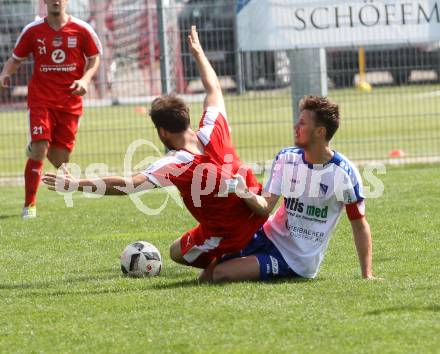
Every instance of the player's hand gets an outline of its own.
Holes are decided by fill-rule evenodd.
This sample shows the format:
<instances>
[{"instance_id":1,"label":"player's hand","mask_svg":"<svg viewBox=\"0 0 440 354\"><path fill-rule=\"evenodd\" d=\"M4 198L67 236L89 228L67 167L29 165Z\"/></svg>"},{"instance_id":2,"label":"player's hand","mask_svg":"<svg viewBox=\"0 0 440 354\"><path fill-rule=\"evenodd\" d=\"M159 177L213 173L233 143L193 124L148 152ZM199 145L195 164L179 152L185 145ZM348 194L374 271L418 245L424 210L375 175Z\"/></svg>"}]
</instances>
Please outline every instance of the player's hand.
<instances>
[{"instance_id":1,"label":"player's hand","mask_svg":"<svg viewBox=\"0 0 440 354\"><path fill-rule=\"evenodd\" d=\"M197 56L204 53L201 45L199 39L197 31L196 26L191 26L190 34L189 34L187 39L188 45L190 51L193 56Z\"/></svg>"},{"instance_id":2,"label":"player's hand","mask_svg":"<svg viewBox=\"0 0 440 354\"><path fill-rule=\"evenodd\" d=\"M6 88L10 87L10 85L11 79L9 75L0 75L0 90Z\"/></svg>"},{"instance_id":3,"label":"player's hand","mask_svg":"<svg viewBox=\"0 0 440 354\"><path fill-rule=\"evenodd\" d=\"M241 198L249 198L251 195L251 193L247 187L245 179L240 174L236 174L232 176L236 182L235 191L236 195Z\"/></svg>"},{"instance_id":4,"label":"player's hand","mask_svg":"<svg viewBox=\"0 0 440 354\"><path fill-rule=\"evenodd\" d=\"M72 93L72 94L80 96L84 96L87 93L88 89L88 84L86 81L82 80L75 80L69 88L73 90Z\"/></svg>"},{"instance_id":5,"label":"player's hand","mask_svg":"<svg viewBox=\"0 0 440 354\"><path fill-rule=\"evenodd\" d=\"M73 177L63 164L59 169L57 174L51 173L47 173L42 177L42 181L47 185L49 190L65 193L72 192L77 190L79 185L79 180Z\"/></svg>"}]
</instances>

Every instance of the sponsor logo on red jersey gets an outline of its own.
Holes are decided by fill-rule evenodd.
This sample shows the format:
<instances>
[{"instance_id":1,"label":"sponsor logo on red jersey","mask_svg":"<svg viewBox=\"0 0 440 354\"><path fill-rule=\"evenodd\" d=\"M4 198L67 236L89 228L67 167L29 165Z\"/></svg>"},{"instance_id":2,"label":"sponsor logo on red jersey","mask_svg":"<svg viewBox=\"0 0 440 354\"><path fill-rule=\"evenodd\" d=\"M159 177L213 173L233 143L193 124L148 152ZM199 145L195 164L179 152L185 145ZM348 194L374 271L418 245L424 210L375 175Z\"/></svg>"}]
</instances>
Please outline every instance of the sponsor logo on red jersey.
<instances>
[{"instance_id":1,"label":"sponsor logo on red jersey","mask_svg":"<svg viewBox=\"0 0 440 354\"><path fill-rule=\"evenodd\" d=\"M60 36L58 35L53 38L52 44L54 47L58 47L62 46L63 42L63 38Z\"/></svg>"},{"instance_id":2,"label":"sponsor logo on red jersey","mask_svg":"<svg viewBox=\"0 0 440 354\"><path fill-rule=\"evenodd\" d=\"M77 46L77 37L75 36L69 36L68 39L68 48L76 48Z\"/></svg>"}]
</instances>

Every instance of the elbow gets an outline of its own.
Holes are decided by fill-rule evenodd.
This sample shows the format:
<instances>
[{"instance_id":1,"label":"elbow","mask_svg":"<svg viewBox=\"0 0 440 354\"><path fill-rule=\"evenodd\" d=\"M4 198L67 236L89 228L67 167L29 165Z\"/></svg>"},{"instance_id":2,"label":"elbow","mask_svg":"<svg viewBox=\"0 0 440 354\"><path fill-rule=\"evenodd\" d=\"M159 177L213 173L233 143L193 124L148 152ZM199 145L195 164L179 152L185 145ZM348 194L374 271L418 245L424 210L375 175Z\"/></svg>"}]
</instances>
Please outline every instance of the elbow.
<instances>
[{"instance_id":1,"label":"elbow","mask_svg":"<svg viewBox=\"0 0 440 354\"><path fill-rule=\"evenodd\" d=\"M222 90L219 82L216 79L216 82L209 85L206 89L207 94L209 95L213 95L218 96L222 94Z\"/></svg>"},{"instance_id":2,"label":"elbow","mask_svg":"<svg viewBox=\"0 0 440 354\"><path fill-rule=\"evenodd\" d=\"M269 217L270 213L270 210L269 210L265 208L263 209L254 210L255 215L259 216L260 217L267 217L265 218Z\"/></svg>"},{"instance_id":3,"label":"elbow","mask_svg":"<svg viewBox=\"0 0 440 354\"><path fill-rule=\"evenodd\" d=\"M222 88L220 83L218 79L217 78L215 86L216 92L218 92L219 95L222 95Z\"/></svg>"},{"instance_id":4,"label":"elbow","mask_svg":"<svg viewBox=\"0 0 440 354\"><path fill-rule=\"evenodd\" d=\"M222 89L221 86L219 79L215 73L214 71L214 73L206 78L207 84L208 87L206 89L214 93L219 92L221 92Z\"/></svg>"},{"instance_id":5,"label":"elbow","mask_svg":"<svg viewBox=\"0 0 440 354\"><path fill-rule=\"evenodd\" d=\"M267 210L269 209L263 207L250 204L247 203L247 207L249 208L253 215L260 217L265 217L267 218L270 214L270 210Z\"/></svg>"},{"instance_id":6,"label":"elbow","mask_svg":"<svg viewBox=\"0 0 440 354\"><path fill-rule=\"evenodd\" d=\"M353 231L362 231L368 229L369 229L369 225L364 215L362 217L352 220L351 219L351 223Z\"/></svg>"},{"instance_id":7,"label":"elbow","mask_svg":"<svg viewBox=\"0 0 440 354\"><path fill-rule=\"evenodd\" d=\"M213 88L214 86L215 91L220 91L220 93L222 89L221 86L220 82L218 78L216 78L213 83Z\"/></svg>"},{"instance_id":8,"label":"elbow","mask_svg":"<svg viewBox=\"0 0 440 354\"><path fill-rule=\"evenodd\" d=\"M10 61L13 65L18 66L21 64L22 60L20 60L14 57L10 57Z\"/></svg>"},{"instance_id":9,"label":"elbow","mask_svg":"<svg viewBox=\"0 0 440 354\"><path fill-rule=\"evenodd\" d=\"M365 220L362 224L358 225L355 229L356 232L361 234L370 233L370 227L369 225Z\"/></svg>"}]
</instances>

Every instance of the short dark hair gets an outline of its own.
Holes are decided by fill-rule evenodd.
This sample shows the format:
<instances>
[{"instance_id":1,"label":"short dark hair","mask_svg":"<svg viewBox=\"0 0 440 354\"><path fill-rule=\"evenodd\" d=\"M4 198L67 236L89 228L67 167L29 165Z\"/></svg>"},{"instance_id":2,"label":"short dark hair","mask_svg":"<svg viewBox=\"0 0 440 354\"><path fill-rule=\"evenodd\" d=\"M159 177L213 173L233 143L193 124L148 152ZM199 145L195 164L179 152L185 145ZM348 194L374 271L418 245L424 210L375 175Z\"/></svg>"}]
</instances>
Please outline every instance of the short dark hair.
<instances>
[{"instance_id":1,"label":"short dark hair","mask_svg":"<svg viewBox=\"0 0 440 354\"><path fill-rule=\"evenodd\" d=\"M155 99L152 104L149 114L156 128L163 128L172 133L179 133L184 131L190 126L189 108L183 101L183 100L174 95L164 95Z\"/></svg>"},{"instance_id":2,"label":"short dark hair","mask_svg":"<svg viewBox=\"0 0 440 354\"><path fill-rule=\"evenodd\" d=\"M339 109L338 105L330 101L329 101L327 97L313 96L304 96L299 103L300 111L308 110L314 112L314 116L316 125L320 126L324 126L326 129L326 140L330 141L339 127L340 118L339 113Z\"/></svg>"}]
</instances>

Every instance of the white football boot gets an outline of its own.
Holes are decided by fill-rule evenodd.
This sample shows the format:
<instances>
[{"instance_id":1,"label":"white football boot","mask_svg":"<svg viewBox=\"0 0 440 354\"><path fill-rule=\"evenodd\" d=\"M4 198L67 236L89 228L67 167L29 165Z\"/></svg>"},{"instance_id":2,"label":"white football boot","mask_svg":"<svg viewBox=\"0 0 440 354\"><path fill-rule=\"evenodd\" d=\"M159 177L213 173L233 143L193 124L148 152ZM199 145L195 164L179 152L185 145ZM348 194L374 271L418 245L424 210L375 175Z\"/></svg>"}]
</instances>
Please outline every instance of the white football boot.
<instances>
[{"instance_id":1,"label":"white football boot","mask_svg":"<svg viewBox=\"0 0 440 354\"><path fill-rule=\"evenodd\" d=\"M22 218L25 219L31 219L36 218L36 206L31 204L27 207L24 207L22 213Z\"/></svg>"}]
</instances>

